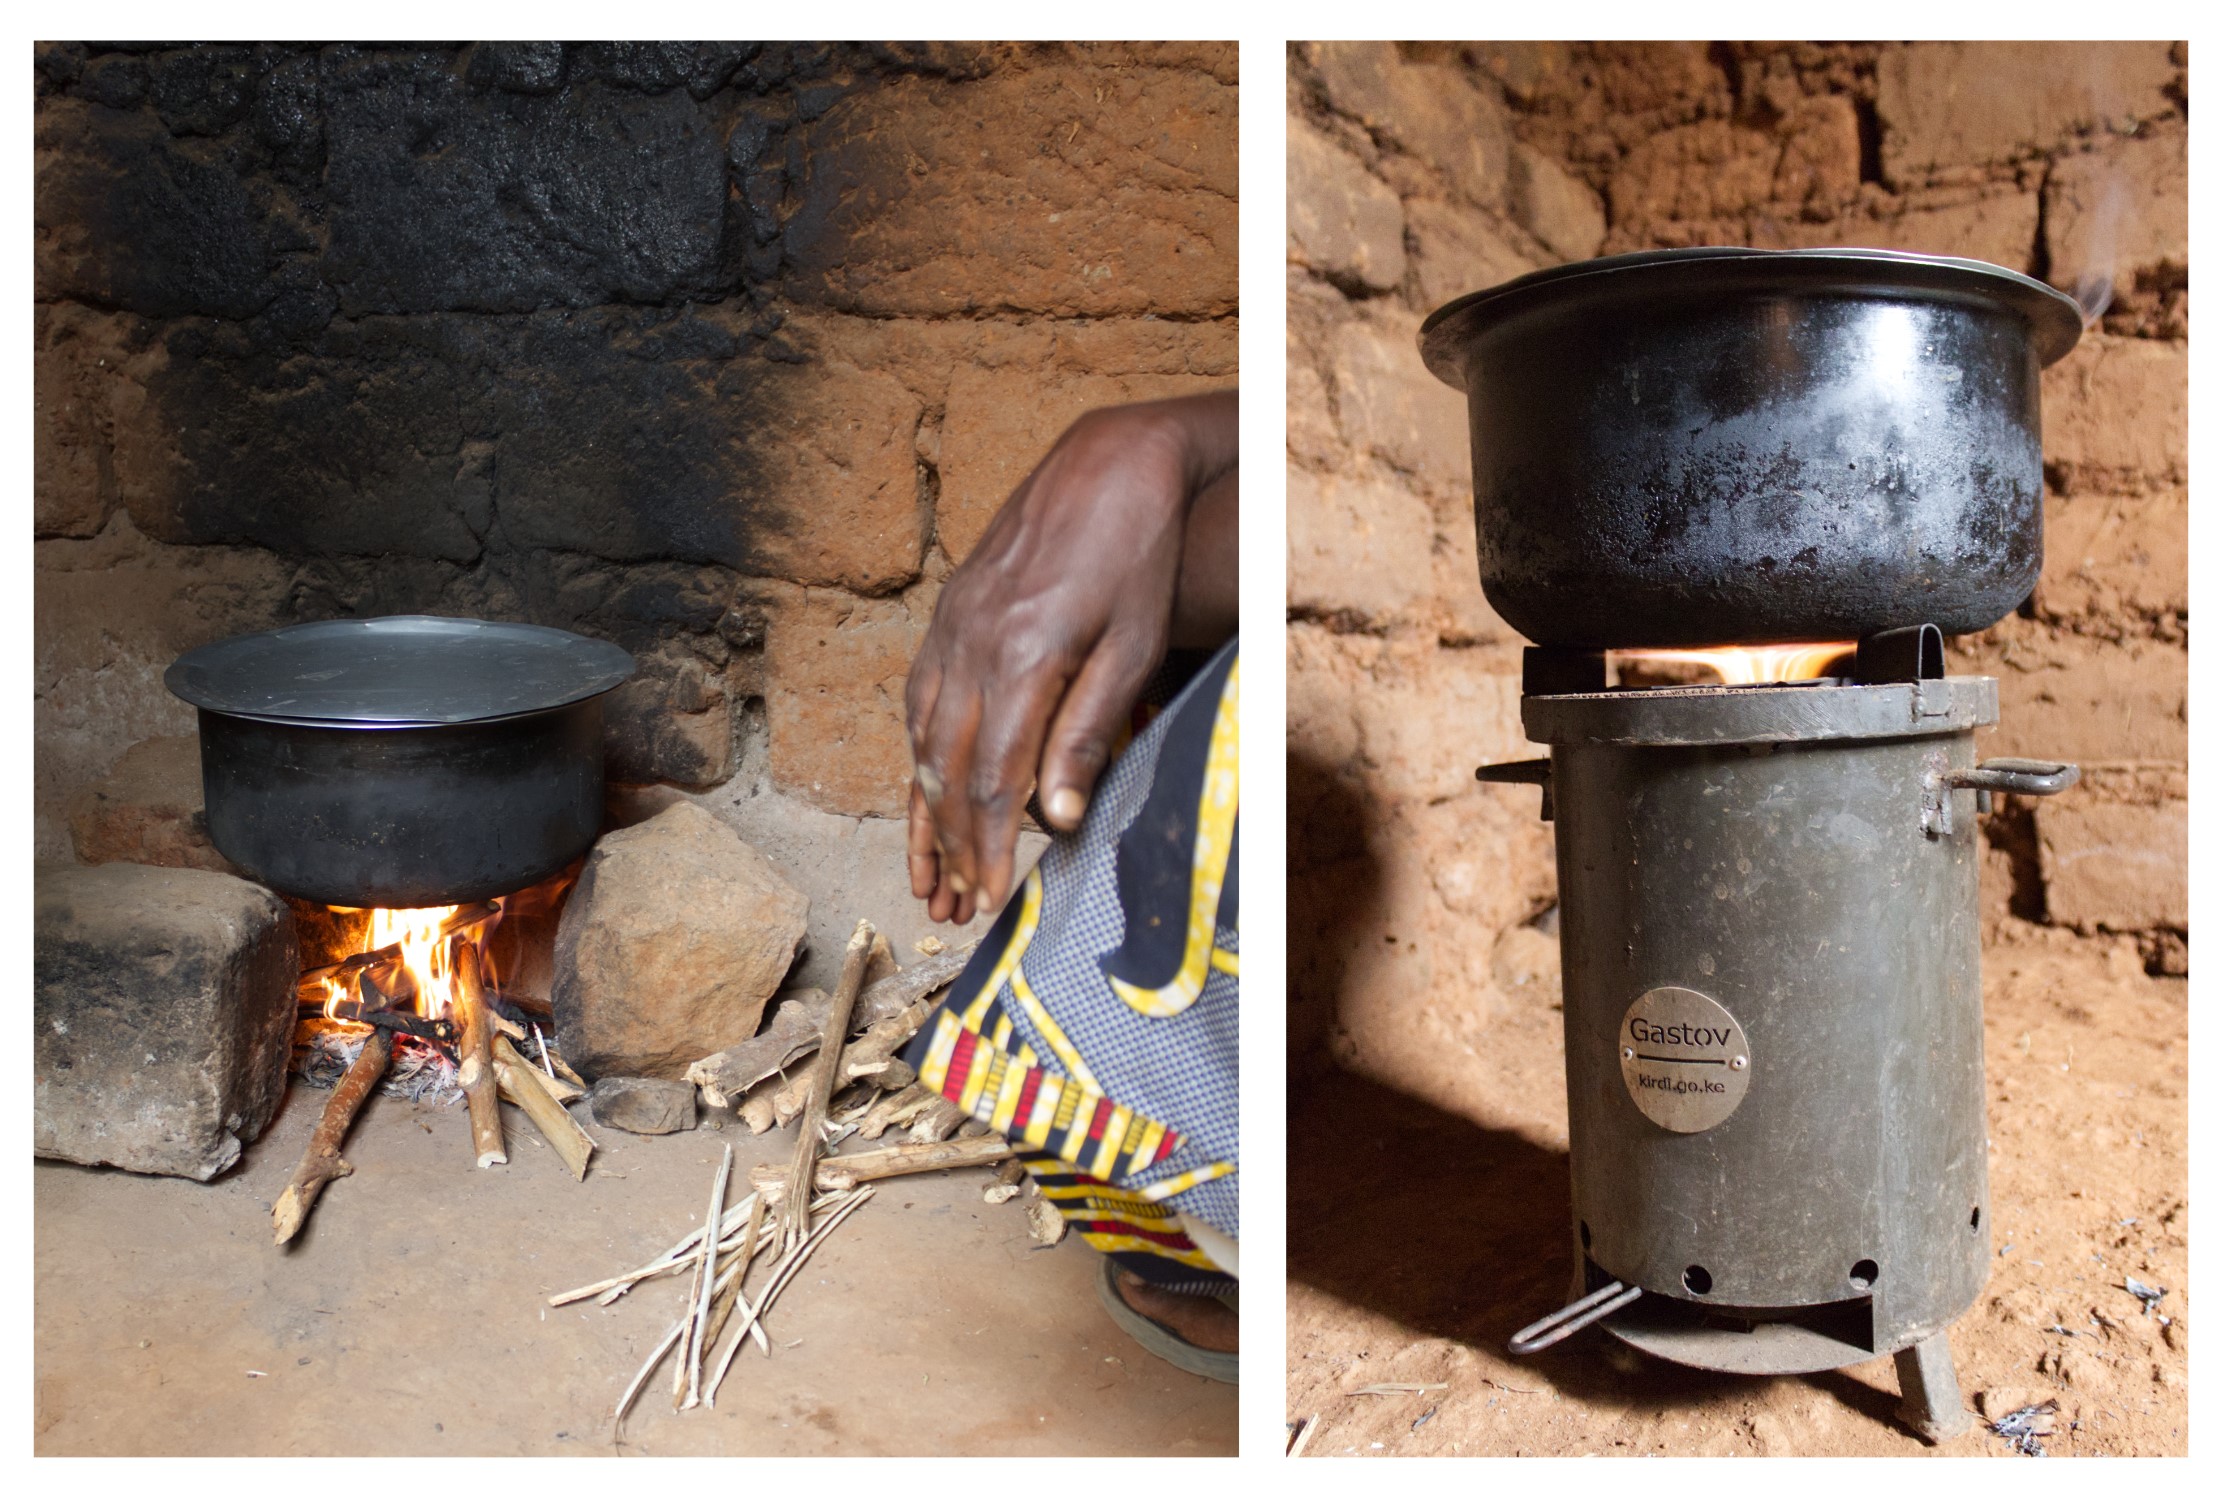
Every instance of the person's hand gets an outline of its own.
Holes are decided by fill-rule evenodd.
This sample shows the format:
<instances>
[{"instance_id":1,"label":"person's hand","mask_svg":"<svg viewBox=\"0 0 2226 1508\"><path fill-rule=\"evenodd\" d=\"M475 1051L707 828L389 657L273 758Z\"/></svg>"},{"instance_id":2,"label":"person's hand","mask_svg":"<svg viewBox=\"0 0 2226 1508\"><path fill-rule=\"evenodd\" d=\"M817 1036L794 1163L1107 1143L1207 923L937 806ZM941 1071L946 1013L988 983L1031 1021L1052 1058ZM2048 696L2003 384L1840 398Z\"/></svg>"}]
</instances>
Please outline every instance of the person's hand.
<instances>
[{"instance_id":1,"label":"person's hand","mask_svg":"<svg viewBox=\"0 0 2226 1508\"><path fill-rule=\"evenodd\" d=\"M1235 393L1095 410L1072 425L999 511L975 549L946 583L907 684L906 711L914 761L908 832L909 880L934 920L963 922L1002 903L1011 886L1017 829L1032 785L1053 827L1077 827L1136 697L1168 647L1179 592L1196 599L1200 561L1185 562L1185 536L1201 493L1227 493L1227 518L1214 535L1213 553L1234 542ZM1234 551L1213 570L1234 613Z\"/></svg>"}]
</instances>

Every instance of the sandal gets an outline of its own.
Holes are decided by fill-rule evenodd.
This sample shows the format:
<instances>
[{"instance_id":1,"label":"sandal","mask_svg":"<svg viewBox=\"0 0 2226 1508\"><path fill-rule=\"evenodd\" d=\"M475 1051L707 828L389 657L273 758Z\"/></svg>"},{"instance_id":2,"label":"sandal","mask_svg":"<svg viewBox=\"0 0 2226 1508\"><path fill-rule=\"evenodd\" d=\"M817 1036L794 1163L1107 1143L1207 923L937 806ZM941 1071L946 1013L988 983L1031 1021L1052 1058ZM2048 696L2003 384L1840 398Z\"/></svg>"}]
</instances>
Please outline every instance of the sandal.
<instances>
[{"instance_id":1,"label":"sandal","mask_svg":"<svg viewBox=\"0 0 2226 1508\"><path fill-rule=\"evenodd\" d=\"M1118 1264L1108 1257L1101 1264L1096 1282L1101 1302L1114 1323L1148 1352L1186 1372L1220 1382L1234 1384L1238 1381L1238 1358L1235 1352L1214 1351L1192 1344L1170 1328L1130 1307L1117 1282ZM1234 1295L1221 1299L1234 1309Z\"/></svg>"}]
</instances>

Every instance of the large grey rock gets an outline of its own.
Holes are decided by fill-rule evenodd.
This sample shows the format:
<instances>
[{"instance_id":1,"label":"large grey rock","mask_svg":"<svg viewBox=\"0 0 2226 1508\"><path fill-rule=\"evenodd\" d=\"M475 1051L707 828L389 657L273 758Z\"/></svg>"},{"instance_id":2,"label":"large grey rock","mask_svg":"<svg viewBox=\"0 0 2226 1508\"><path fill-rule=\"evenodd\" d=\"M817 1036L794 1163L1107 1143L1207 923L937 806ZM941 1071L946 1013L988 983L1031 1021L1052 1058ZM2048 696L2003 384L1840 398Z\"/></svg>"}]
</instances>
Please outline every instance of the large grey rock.
<instances>
[{"instance_id":1,"label":"large grey rock","mask_svg":"<svg viewBox=\"0 0 2226 1508\"><path fill-rule=\"evenodd\" d=\"M557 938L553 1003L566 1057L586 1076L681 1077L690 1063L752 1035L804 937L809 903L761 855L702 807L683 801L642 824L605 835L594 848L564 914Z\"/></svg>"},{"instance_id":2,"label":"large grey rock","mask_svg":"<svg viewBox=\"0 0 2226 1508\"><path fill-rule=\"evenodd\" d=\"M660 1078L612 1077L597 1080L589 1102L598 1125L642 1135L658 1135L694 1129L697 1121L696 1089L689 1083Z\"/></svg>"},{"instance_id":3,"label":"large grey rock","mask_svg":"<svg viewBox=\"0 0 2226 1508\"><path fill-rule=\"evenodd\" d=\"M37 1156L209 1180L232 1165L273 1116L283 1094L295 1014L294 987L298 966L294 928L285 904L272 893L243 879L194 869L112 864L92 868L42 867L35 876L34 1149Z\"/></svg>"}]
</instances>

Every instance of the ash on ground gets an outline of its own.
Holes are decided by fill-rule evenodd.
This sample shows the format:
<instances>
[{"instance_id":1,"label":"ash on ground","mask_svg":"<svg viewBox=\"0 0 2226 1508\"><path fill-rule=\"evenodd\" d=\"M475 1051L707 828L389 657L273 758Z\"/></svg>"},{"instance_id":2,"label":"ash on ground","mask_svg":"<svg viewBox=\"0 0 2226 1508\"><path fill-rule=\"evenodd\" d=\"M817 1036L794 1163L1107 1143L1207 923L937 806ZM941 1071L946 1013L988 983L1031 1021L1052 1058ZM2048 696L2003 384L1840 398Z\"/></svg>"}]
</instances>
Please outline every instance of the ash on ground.
<instances>
[{"instance_id":1,"label":"ash on ground","mask_svg":"<svg viewBox=\"0 0 2226 1508\"><path fill-rule=\"evenodd\" d=\"M453 1106L463 1098L454 1061L437 1047L404 1033L393 1037L391 1063L378 1088L380 1095L438 1108ZM293 1069L305 1082L318 1089L330 1089L353 1066L370 1034L363 1031L335 1030L319 1032L295 1048Z\"/></svg>"}]
</instances>

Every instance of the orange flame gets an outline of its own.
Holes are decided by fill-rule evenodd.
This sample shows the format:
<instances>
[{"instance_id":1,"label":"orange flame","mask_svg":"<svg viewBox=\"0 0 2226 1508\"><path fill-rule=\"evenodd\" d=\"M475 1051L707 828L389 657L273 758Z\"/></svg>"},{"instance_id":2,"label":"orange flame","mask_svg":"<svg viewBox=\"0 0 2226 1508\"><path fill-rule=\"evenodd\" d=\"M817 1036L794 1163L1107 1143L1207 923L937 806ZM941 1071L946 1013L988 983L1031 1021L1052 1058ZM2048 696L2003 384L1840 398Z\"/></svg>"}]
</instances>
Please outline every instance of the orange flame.
<instances>
[{"instance_id":1,"label":"orange flame","mask_svg":"<svg viewBox=\"0 0 2226 1508\"><path fill-rule=\"evenodd\" d=\"M452 940L470 940L484 944L487 934L502 914L500 908L484 920L449 934L443 927L462 908L452 905L417 909L370 909L358 952L372 952L397 944L402 968L414 984L417 997L409 1009L430 1019L449 1019L455 1016L455 988ZM349 999L349 979L327 978L324 1014L332 1018L342 1016L341 1005Z\"/></svg>"},{"instance_id":2,"label":"orange flame","mask_svg":"<svg viewBox=\"0 0 2226 1508\"><path fill-rule=\"evenodd\" d=\"M1750 646L1729 646L1680 650L1615 650L1614 657L1619 664L1639 663L1700 666L1714 672L1724 685L1746 685L1806 680L1821 677L1836 660L1853 654L1856 646L1850 642Z\"/></svg>"}]
</instances>

